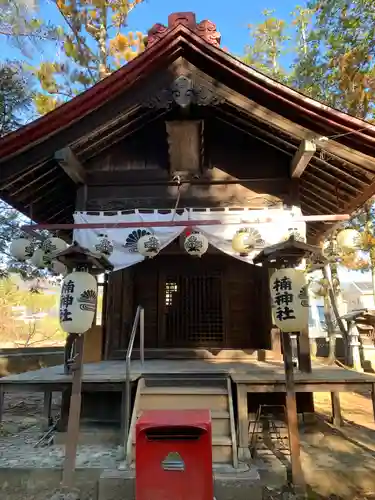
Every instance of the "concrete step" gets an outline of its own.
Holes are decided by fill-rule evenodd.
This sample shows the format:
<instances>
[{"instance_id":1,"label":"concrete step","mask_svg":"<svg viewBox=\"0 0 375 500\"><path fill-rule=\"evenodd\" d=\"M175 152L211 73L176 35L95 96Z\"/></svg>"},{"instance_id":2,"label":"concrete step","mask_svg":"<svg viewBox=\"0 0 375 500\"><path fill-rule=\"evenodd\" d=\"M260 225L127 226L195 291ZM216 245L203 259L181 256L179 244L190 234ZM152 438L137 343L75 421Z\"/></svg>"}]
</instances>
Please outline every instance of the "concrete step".
<instances>
[{"instance_id":1,"label":"concrete step","mask_svg":"<svg viewBox=\"0 0 375 500\"><path fill-rule=\"evenodd\" d=\"M263 497L263 489L259 474L255 468L244 470L235 470L220 472L220 467L217 473L214 467L214 492L215 498L222 500L250 500L261 500ZM98 486L98 500L134 500L135 496L135 469L131 470L106 470L101 475Z\"/></svg>"}]
</instances>

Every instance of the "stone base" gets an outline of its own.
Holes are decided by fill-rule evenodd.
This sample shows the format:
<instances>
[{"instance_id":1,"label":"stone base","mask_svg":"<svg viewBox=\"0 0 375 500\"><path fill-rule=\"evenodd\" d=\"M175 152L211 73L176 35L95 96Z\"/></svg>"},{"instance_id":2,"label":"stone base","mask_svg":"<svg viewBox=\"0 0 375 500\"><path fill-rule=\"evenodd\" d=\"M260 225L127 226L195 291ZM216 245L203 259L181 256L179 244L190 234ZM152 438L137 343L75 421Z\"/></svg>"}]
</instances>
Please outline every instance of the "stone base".
<instances>
[{"instance_id":1,"label":"stone base","mask_svg":"<svg viewBox=\"0 0 375 500\"><path fill-rule=\"evenodd\" d=\"M220 466L214 467L214 494L216 499L221 500L247 500L250 498L253 500L261 500L263 488L260 479L260 477L256 469L244 465L240 467L239 471L228 466ZM115 470L113 471L106 471L102 474L99 482L98 495L98 500L135 500L135 471L131 470L123 471Z\"/></svg>"}]
</instances>

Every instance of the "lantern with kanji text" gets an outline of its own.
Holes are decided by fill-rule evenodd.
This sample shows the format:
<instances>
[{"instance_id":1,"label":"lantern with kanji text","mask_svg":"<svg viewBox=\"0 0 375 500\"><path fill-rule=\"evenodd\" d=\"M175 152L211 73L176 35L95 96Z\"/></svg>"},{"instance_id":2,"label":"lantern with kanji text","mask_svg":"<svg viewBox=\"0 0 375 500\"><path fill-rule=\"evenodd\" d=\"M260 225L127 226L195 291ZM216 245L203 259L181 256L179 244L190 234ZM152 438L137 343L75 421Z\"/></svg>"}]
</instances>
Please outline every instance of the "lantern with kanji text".
<instances>
[{"instance_id":1,"label":"lantern with kanji text","mask_svg":"<svg viewBox=\"0 0 375 500\"><path fill-rule=\"evenodd\" d=\"M56 275L66 275L67 271L67 267L62 263L57 260L53 259L55 260L52 260L49 266L49 270Z\"/></svg>"},{"instance_id":2,"label":"lantern with kanji text","mask_svg":"<svg viewBox=\"0 0 375 500\"><path fill-rule=\"evenodd\" d=\"M49 268L51 264L52 259L50 255L46 254L42 248L36 248L31 258L31 264L37 268L40 269Z\"/></svg>"},{"instance_id":3,"label":"lantern with kanji text","mask_svg":"<svg viewBox=\"0 0 375 500\"><path fill-rule=\"evenodd\" d=\"M259 231L253 228L242 228L237 231L232 240L232 247L235 252L240 254L240 256L246 257L250 252L257 248L264 246L264 242Z\"/></svg>"},{"instance_id":4,"label":"lantern with kanji text","mask_svg":"<svg viewBox=\"0 0 375 500\"><path fill-rule=\"evenodd\" d=\"M104 256L108 258L112 254L114 250L114 246L112 241L110 240L106 234L102 233L101 233L99 234L98 234L93 243L91 248L92 252L97 253Z\"/></svg>"},{"instance_id":5,"label":"lantern with kanji text","mask_svg":"<svg viewBox=\"0 0 375 500\"><path fill-rule=\"evenodd\" d=\"M308 324L309 310L309 304L307 286L304 272L292 268L278 269L273 273L270 279L270 283L271 303L274 323L281 331L288 332L295 332L300 331L306 328Z\"/></svg>"},{"instance_id":6,"label":"lantern with kanji text","mask_svg":"<svg viewBox=\"0 0 375 500\"><path fill-rule=\"evenodd\" d=\"M151 234L147 234L140 237L137 242L137 250L140 254L146 258L150 258L154 257L160 252L161 246L159 239L155 235Z\"/></svg>"},{"instance_id":7,"label":"lantern with kanji text","mask_svg":"<svg viewBox=\"0 0 375 500\"><path fill-rule=\"evenodd\" d=\"M35 247L33 242L31 239L22 237L16 239L11 242L10 249L10 253L13 257L19 261L23 262L32 257Z\"/></svg>"},{"instance_id":8,"label":"lantern with kanji text","mask_svg":"<svg viewBox=\"0 0 375 500\"><path fill-rule=\"evenodd\" d=\"M185 238L184 243L184 248L186 252L190 255L200 257L207 252L209 244L206 236L199 232L194 231Z\"/></svg>"},{"instance_id":9,"label":"lantern with kanji text","mask_svg":"<svg viewBox=\"0 0 375 500\"><path fill-rule=\"evenodd\" d=\"M350 228L346 228L348 229L344 229L338 233L336 239L338 247L344 252L352 252L360 249L362 244L362 239L361 234L357 230Z\"/></svg>"},{"instance_id":10,"label":"lantern with kanji text","mask_svg":"<svg viewBox=\"0 0 375 500\"><path fill-rule=\"evenodd\" d=\"M97 281L93 275L85 271L76 270L66 276L62 282L59 313L60 315L60 324L63 330L68 333L73 333L82 334L91 328L95 314L97 302Z\"/></svg>"},{"instance_id":11,"label":"lantern with kanji text","mask_svg":"<svg viewBox=\"0 0 375 500\"><path fill-rule=\"evenodd\" d=\"M68 246L66 242L60 238L56 237L50 237L45 240L42 244L42 249L46 255L49 255L56 254L66 249Z\"/></svg>"}]
</instances>

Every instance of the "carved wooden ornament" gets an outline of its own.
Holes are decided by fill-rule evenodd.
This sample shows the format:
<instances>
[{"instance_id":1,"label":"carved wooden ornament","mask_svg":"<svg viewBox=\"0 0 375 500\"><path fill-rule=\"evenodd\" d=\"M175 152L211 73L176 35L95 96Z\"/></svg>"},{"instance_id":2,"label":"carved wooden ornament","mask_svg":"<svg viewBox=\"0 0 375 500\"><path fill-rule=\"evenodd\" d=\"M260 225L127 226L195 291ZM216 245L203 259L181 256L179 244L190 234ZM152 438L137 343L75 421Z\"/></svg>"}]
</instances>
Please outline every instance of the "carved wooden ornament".
<instances>
[{"instance_id":1,"label":"carved wooden ornament","mask_svg":"<svg viewBox=\"0 0 375 500\"><path fill-rule=\"evenodd\" d=\"M171 107L174 103L183 108L186 108L193 104L202 106L209 105L218 105L225 101L211 89L202 85L194 83L192 80L185 76L181 75L175 79L169 89L164 89L152 98L146 103L147 107L160 109L164 108L167 109Z\"/></svg>"}]
</instances>

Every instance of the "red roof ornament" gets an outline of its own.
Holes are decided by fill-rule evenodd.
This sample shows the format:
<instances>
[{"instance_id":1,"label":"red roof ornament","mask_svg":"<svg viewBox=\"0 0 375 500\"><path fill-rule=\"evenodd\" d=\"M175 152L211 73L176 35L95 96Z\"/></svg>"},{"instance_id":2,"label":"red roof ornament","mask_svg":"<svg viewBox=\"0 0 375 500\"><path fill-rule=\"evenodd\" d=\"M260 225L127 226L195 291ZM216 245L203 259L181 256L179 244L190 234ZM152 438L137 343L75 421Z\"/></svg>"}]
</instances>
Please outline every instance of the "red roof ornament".
<instances>
[{"instance_id":1,"label":"red roof ornament","mask_svg":"<svg viewBox=\"0 0 375 500\"><path fill-rule=\"evenodd\" d=\"M168 27L159 23L155 24L148 32L147 44L147 48L151 47L165 36L176 27L179 25L184 25L197 34L205 41L217 47L220 47L221 38L221 34L218 32L214 23L208 20L204 20L197 24L195 14L192 12L179 12L168 15Z\"/></svg>"}]
</instances>

